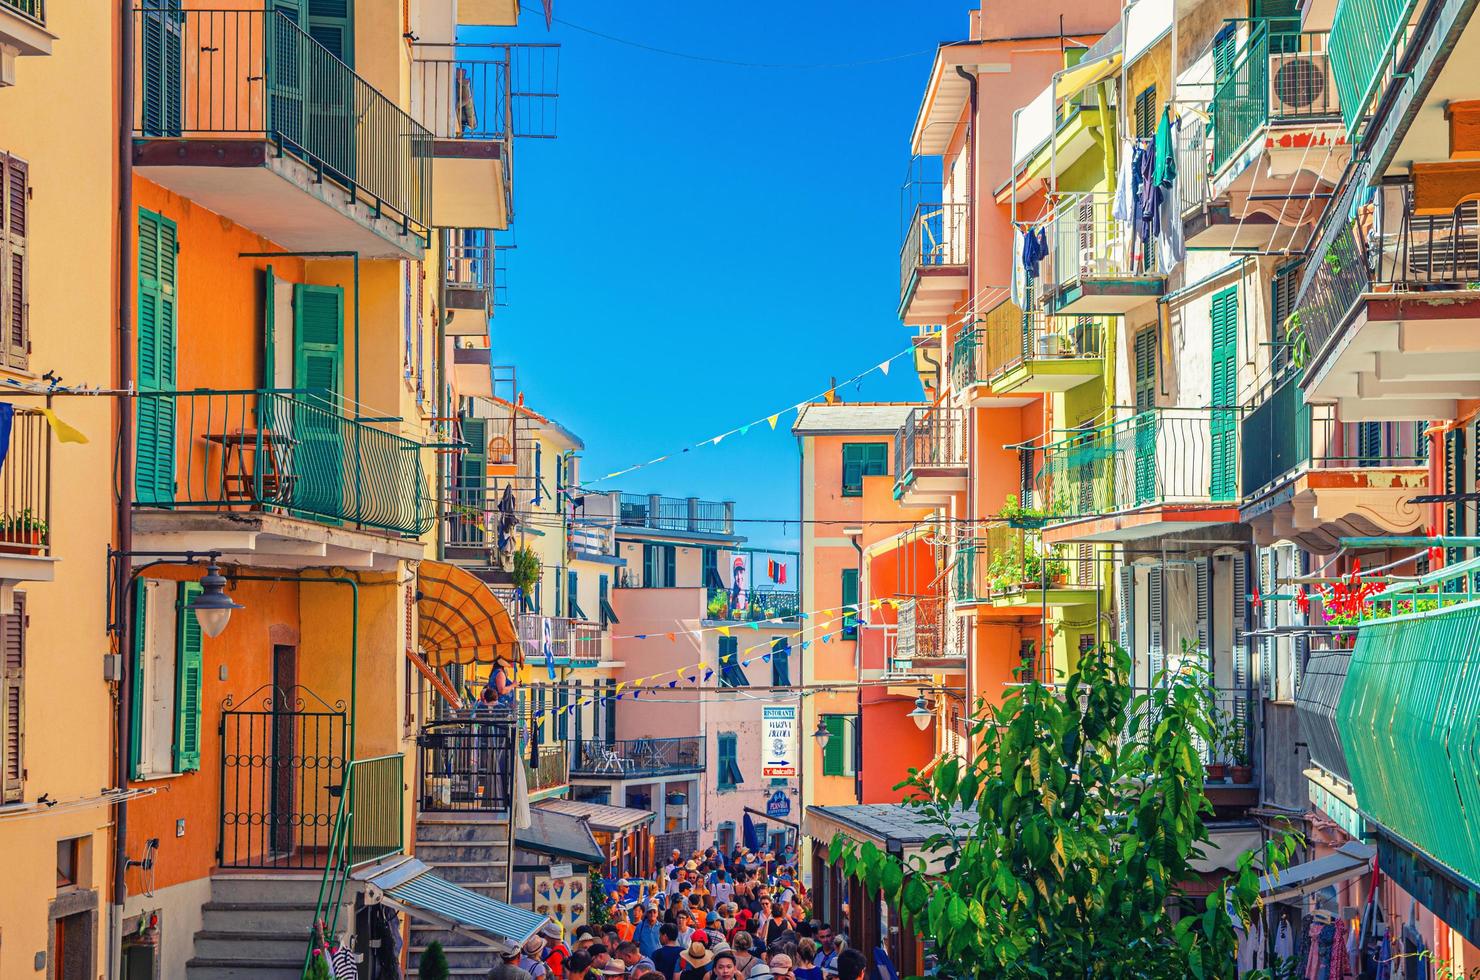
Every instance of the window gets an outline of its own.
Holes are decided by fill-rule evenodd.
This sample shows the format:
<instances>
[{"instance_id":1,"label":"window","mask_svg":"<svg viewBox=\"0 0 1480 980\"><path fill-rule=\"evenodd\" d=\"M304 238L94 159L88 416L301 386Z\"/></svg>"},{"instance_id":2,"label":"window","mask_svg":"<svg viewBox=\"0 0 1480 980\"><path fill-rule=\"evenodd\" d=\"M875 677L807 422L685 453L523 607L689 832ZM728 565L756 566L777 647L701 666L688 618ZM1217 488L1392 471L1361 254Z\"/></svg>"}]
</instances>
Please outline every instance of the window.
<instances>
[{"instance_id":1,"label":"window","mask_svg":"<svg viewBox=\"0 0 1480 980\"><path fill-rule=\"evenodd\" d=\"M702 581L705 588L712 589L721 589L725 588L723 581L719 573L719 553L717 548L705 547L702 553Z\"/></svg>"},{"instance_id":2,"label":"window","mask_svg":"<svg viewBox=\"0 0 1480 980\"><path fill-rule=\"evenodd\" d=\"M586 616L579 603L579 587L578 572L571 568L567 573L567 614L570 619L585 620Z\"/></svg>"},{"instance_id":3,"label":"window","mask_svg":"<svg viewBox=\"0 0 1480 980\"><path fill-rule=\"evenodd\" d=\"M200 768L200 703L202 676L202 635L198 622L188 606L202 588L196 583L141 579L135 584L135 659L133 677L130 748L132 778L195 771Z\"/></svg>"},{"instance_id":4,"label":"window","mask_svg":"<svg viewBox=\"0 0 1480 980\"><path fill-rule=\"evenodd\" d=\"M1236 33L1234 24L1228 23L1216 35L1213 42L1213 56L1215 88L1228 78L1233 65L1236 48Z\"/></svg>"},{"instance_id":5,"label":"window","mask_svg":"<svg viewBox=\"0 0 1480 980\"><path fill-rule=\"evenodd\" d=\"M1031 447L1018 449L1019 459L1019 503L1024 508L1031 508L1034 503L1034 478L1033 451Z\"/></svg>"},{"instance_id":6,"label":"window","mask_svg":"<svg viewBox=\"0 0 1480 980\"><path fill-rule=\"evenodd\" d=\"M1238 289L1236 285L1215 293L1211 302L1211 384L1210 395L1211 479L1210 494L1213 500L1230 500L1236 495L1238 462L1237 434L1238 424L1236 404L1238 398L1237 385Z\"/></svg>"},{"instance_id":7,"label":"window","mask_svg":"<svg viewBox=\"0 0 1480 980\"><path fill-rule=\"evenodd\" d=\"M823 753L823 775L836 776L852 776L855 772L854 749L854 719L852 715L826 714L821 717L822 724L830 735Z\"/></svg>"},{"instance_id":8,"label":"window","mask_svg":"<svg viewBox=\"0 0 1480 980\"><path fill-rule=\"evenodd\" d=\"M1154 327L1137 333L1134 340L1135 398L1135 408L1137 413L1148 411L1155 407L1156 367L1156 335Z\"/></svg>"},{"instance_id":9,"label":"window","mask_svg":"<svg viewBox=\"0 0 1480 980\"><path fill-rule=\"evenodd\" d=\"M857 568L847 568L842 571L841 582L841 603L844 607L857 604L859 600L859 573ZM859 619L857 611L844 611L843 616L843 627L840 635L844 639L856 639Z\"/></svg>"},{"instance_id":10,"label":"window","mask_svg":"<svg viewBox=\"0 0 1480 980\"><path fill-rule=\"evenodd\" d=\"M738 653L738 637L731 637L720 636L718 643L720 666L720 687L748 687L748 679L739 662Z\"/></svg>"},{"instance_id":11,"label":"window","mask_svg":"<svg viewBox=\"0 0 1480 980\"><path fill-rule=\"evenodd\" d=\"M676 577L676 547L671 545L643 544L643 587L652 588L674 588Z\"/></svg>"},{"instance_id":12,"label":"window","mask_svg":"<svg viewBox=\"0 0 1480 980\"><path fill-rule=\"evenodd\" d=\"M0 152L0 329L4 330L0 343L0 362L12 369L27 368L30 347L27 243L29 190L27 164L18 158Z\"/></svg>"},{"instance_id":13,"label":"window","mask_svg":"<svg viewBox=\"0 0 1480 980\"><path fill-rule=\"evenodd\" d=\"M743 783L743 776L738 767L736 752L737 739L735 733L719 733L718 738L718 787L721 791L734 789Z\"/></svg>"},{"instance_id":14,"label":"window","mask_svg":"<svg viewBox=\"0 0 1480 980\"><path fill-rule=\"evenodd\" d=\"M1295 308L1295 301L1299 283L1301 267L1300 263L1290 263L1276 270L1271 285L1271 335L1277 345L1273 350L1274 373L1277 378L1292 362L1293 351L1289 346L1290 338L1285 325Z\"/></svg>"},{"instance_id":15,"label":"window","mask_svg":"<svg viewBox=\"0 0 1480 980\"><path fill-rule=\"evenodd\" d=\"M71 838L57 841L56 884L58 890L78 885L81 871L81 846L82 838Z\"/></svg>"},{"instance_id":16,"label":"window","mask_svg":"<svg viewBox=\"0 0 1480 980\"><path fill-rule=\"evenodd\" d=\"M846 497L856 497L863 495L863 477L888 475L888 455L889 445L885 443L844 443L843 448L843 470L842 495Z\"/></svg>"},{"instance_id":17,"label":"window","mask_svg":"<svg viewBox=\"0 0 1480 980\"><path fill-rule=\"evenodd\" d=\"M24 762L24 686L26 623L23 594L18 592L14 594L15 612L0 617L0 735L0 799L4 803L20 802L23 798Z\"/></svg>"},{"instance_id":18,"label":"window","mask_svg":"<svg viewBox=\"0 0 1480 980\"><path fill-rule=\"evenodd\" d=\"M717 830L716 844L717 848L727 855L733 851L736 840L736 824L732 821L726 821L719 824Z\"/></svg>"},{"instance_id":19,"label":"window","mask_svg":"<svg viewBox=\"0 0 1480 980\"><path fill-rule=\"evenodd\" d=\"M782 636L773 639L771 650L772 687L787 687L791 685L789 666L790 642L788 637Z\"/></svg>"},{"instance_id":20,"label":"window","mask_svg":"<svg viewBox=\"0 0 1480 980\"><path fill-rule=\"evenodd\" d=\"M1134 109L1134 117L1137 137L1148 138L1154 135L1157 122L1157 98L1156 87L1153 83L1135 96Z\"/></svg>"}]
</instances>

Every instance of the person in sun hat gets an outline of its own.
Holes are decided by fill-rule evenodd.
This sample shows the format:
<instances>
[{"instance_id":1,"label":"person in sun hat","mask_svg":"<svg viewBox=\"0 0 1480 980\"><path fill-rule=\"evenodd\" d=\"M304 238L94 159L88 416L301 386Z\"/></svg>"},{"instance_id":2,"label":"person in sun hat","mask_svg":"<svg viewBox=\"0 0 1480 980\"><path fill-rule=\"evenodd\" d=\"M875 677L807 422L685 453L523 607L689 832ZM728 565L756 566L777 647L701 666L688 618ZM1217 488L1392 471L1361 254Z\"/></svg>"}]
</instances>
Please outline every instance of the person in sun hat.
<instances>
[{"instance_id":1,"label":"person in sun hat","mask_svg":"<svg viewBox=\"0 0 1480 980\"><path fill-rule=\"evenodd\" d=\"M695 937L680 958L685 968L679 975L680 980L703 980L710 965L713 961L714 955L707 947L704 941L699 937L703 936L702 931L696 932Z\"/></svg>"}]
</instances>

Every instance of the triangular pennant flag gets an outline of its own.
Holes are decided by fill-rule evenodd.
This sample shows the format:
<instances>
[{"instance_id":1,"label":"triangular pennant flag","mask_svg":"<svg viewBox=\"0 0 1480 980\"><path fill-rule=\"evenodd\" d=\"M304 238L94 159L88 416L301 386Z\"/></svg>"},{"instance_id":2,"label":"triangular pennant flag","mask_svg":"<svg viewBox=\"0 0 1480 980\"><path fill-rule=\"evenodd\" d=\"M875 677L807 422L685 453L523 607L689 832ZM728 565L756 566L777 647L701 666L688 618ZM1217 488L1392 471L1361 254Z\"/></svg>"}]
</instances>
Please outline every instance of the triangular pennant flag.
<instances>
[{"instance_id":1,"label":"triangular pennant flag","mask_svg":"<svg viewBox=\"0 0 1480 980\"><path fill-rule=\"evenodd\" d=\"M771 415L767 418L770 428L774 431L777 425L780 413Z\"/></svg>"},{"instance_id":2,"label":"triangular pennant flag","mask_svg":"<svg viewBox=\"0 0 1480 980\"><path fill-rule=\"evenodd\" d=\"M667 639L671 642L676 642L676 635L672 632L668 632L666 635Z\"/></svg>"},{"instance_id":3,"label":"triangular pennant flag","mask_svg":"<svg viewBox=\"0 0 1480 980\"><path fill-rule=\"evenodd\" d=\"M627 682L625 681L619 681L615 689L616 693L621 693L626 686Z\"/></svg>"},{"instance_id":4,"label":"triangular pennant flag","mask_svg":"<svg viewBox=\"0 0 1480 980\"><path fill-rule=\"evenodd\" d=\"M809 615L805 612L798 612L798 618L804 620L809 618Z\"/></svg>"},{"instance_id":5,"label":"triangular pennant flag","mask_svg":"<svg viewBox=\"0 0 1480 980\"><path fill-rule=\"evenodd\" d=\"M705 671L703 676L706 681L710 679L713 675L714 671L711 669Z\"/></svg>"},{"instance_id":6,"label":"triangular pennant flag","mask_svg":"<svg viewBox=\"0 0 1480 980\"><path fill-rule=\"evenodd\" d=\"M85 444L89 442L87 436L77 429L59 418L51 408L42 408L41 411L60 442Z\"/></svg>"},{"instance_id":7,"label":"triangular pennant flag","mask_svg":"<svg viewBox=\"0 0 1480 980\"><path fill-rule=\"evenodd\" d=\"M805 650L809 648L811 644L811 641L802 641L800 645L800 649Z\"/></svg>"},{"instance_id":8,"label":"triangular pennant flag","mask_svg":"<svg viewBox=\"0 0 1480 980\"><path fill-rule=\"evenodd\" d=\"M730 627L724 626L716 627L717 632L722 635L728 637L731 635L731 631Z\"/></svg>"},{"instance_id":9,"label":"triangular pennant flag","mask_svg":"<svg viewBox=\"0 0 1480 980\"><path fill-rule=\"evenodd\" d=\"M882 362L878 365L878 369L885 375L887 376L889 372L891 361L893 359L889 359Z\"/></svg>"},{"instance_id":10,"label":"triangular pennant flag","mask_svg":"<svg viewBox=\"0 0 1480 980\"><path fill-rule=\"evenodd\" d=\"M724 433L717 436L712 439L712 444L716 446L720 444L722 440L728 433Z\"/></svg>"},{"instance_id":11,"label":"triangular pennant flag","mask_svg":"<svg viewBox=\"0 0 1480 980\"><path fill-rule=\"evenodd\" d=\"M709 666L707 662L699 662L695 667L696 670L703 670Z\"/></svg>"},{"instance_id":12,"label":"triangular pennant flag","mask_svg":"<svg viewBox=\"0 0 1480 980\"><path fill-rule=\"evenodd\" d=\"M675 678L675 680L668 682L668 688L675 688L678 682Z\"/></svg>"},{"instance_id":13,"label":"triangular pennant flag","mask_svg":"<svg viewBox=\"0 0 1480 980\"><path fill-rule=\"evenodd\" d=\"M690 675L686 678L692 683L697 683L698 679L697 673L694 675Z\"/></svg>"},{"instance_id":14,"label":"triangular pennant flag","mask_svg":"<svg viewBox=\"0 0 1480 980\"><path fill-rule=\"evenodd\" d=\"M642 692L637 690L635 690L630 692L633 699L635 700L639 697Z\"/></svg>"},{"instance_id":15,"label":"triangular pennant flag","mask_svg":"<svg viewBox=\"0 0 1480 980\"><path fill-rule=\"evenodd\" d=\"M837 397L835 388L830 388L824 395L827 405L833 405L836 401Z\"/></svg>"},{"instance_id":16,"label":"triangular pennant flag","mask_svg":"<svg viewBox=\"0 0 1480 980\"><path fill-rule=\"evenodd\" d=\"M751 426L752 425L748 423L740 427L737 433L743 436L747 434Z\"/></svg>"},{"instance_id":17,"label":"triangular pennant flag","mask_svg":"<svg viewBox=\"0 0 1480 980\"><path fill-rule=\"evenodd\" d=\"M752 621L752 622L748 624L751 630L759 630L760 627L759 622Z\"/></svg>"},{"instance_id":18,"label":"triangular pennant flag","mask_svg":"<svg viewBox=\"0 0 1480 980\"><path fill-rule=\"evenodd\" d=\"M762 656L762 661L766 663L771 663L772 655L768 653Z\"/></svg>"}]
</instances>

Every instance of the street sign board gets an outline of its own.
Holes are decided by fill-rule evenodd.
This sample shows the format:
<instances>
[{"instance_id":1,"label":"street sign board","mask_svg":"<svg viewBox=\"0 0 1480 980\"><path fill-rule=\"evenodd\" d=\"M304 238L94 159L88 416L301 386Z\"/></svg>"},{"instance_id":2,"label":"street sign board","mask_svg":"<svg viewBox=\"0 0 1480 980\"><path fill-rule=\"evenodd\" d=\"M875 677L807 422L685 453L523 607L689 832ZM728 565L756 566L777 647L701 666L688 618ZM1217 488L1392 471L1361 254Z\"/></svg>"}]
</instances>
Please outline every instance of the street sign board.
<instances>
[{"instance_id":1,"label":"street sign board","mask_svg":"<svg viewBox=\"0 0 1480 980\"><path fill-rule=\"evenodd\" d=\"M763 705L761 738L762 778L788 777L793 778L798 777L797 726L798 707L794 705Z\"/></svg>"},{"instance_id":2,"label":"street sign board","mask_svg":"<svg viewBox=\"0 0 1480 980\"><path fill-rule=\"evenodd\" d=\"M785 790L777 789L769 798L766 805L766 812L769 817L778 818L785 818L789 816L791 811L791 804L790 799Z\"/></svg>"}]
</instances>

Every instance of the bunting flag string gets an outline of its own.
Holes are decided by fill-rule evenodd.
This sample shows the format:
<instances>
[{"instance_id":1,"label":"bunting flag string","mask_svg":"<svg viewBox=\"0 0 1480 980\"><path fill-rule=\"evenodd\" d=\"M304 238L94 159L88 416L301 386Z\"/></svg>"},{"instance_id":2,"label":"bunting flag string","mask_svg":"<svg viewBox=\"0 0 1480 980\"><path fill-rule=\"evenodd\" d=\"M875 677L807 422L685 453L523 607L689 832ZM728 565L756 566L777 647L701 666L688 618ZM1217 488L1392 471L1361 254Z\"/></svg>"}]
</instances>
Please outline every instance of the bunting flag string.
<instances>
[{"instance_id":1,"label":"bunting flag string","mask_svg":"<svg viewBox=\"0 0 1480 980\"><path fill-rule=\"evenodd\" d=\"M679 635L702 637L705 633L712 632L728 637L737 629L747 629L757 631L764 629L773 630L782 623L795 619L808 620L815 618L824 619L828 617L860 611L864 606L875 608L887 604L896 609L905 600L891 597L871 599L866 603L851 603L832 608L815 610L810 612L803 611L793 614L746 622L734 621L663 632L612 635L611 640L638 640L665 639L669 642L676 642ZM829 622L822 622L823 627Z\"/></svg>"},{"instance_id":2,"label":"bunting flag string","mask_svg":"<svg viewBox=\"0 0 1480 980\"><path fill-rule=\"evenodd\" d=\"M731 435L745 436L752 427L765 421L774 432L782 415L794 411L800 413L808 404L823 401L830 406L838 401L838 389L852 384L856 389L864 378L875 372L887 377L893 361L906 356L913 356L914 350L913 346L887 358L875 365L844 381L832 385L817 394L672 452L605 474L586 486L592 486L609 481L633 472L665 461L675 456L708 446L719 446L724 439Z\"/></svg>"}]
</instances>

